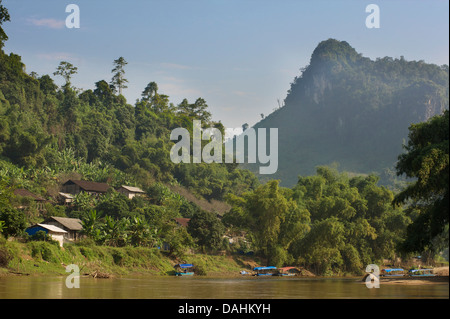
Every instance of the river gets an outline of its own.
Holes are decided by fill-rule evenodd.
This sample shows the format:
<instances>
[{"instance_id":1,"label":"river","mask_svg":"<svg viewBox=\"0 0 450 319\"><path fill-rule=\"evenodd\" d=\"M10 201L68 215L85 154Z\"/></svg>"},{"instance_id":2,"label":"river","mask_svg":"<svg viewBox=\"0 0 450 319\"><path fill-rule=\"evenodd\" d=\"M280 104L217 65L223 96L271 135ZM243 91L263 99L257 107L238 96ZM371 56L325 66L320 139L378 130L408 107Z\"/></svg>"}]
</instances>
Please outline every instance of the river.
<instances>
[{"instance_id":1,"label":"river","mask_svg":"<svg viewBox=\"0 0 450 319\"><path fill-rule=\"evenodd\" d=\"M379 288L370 289L357 278L325 278L271 277L264 278L258 277L224 278L194 277L126 277L107 279L96 279L89 277L81 277L79 283L79 288L66 288L66 277L11 276L9 277L0 277L0 299L156 299L350 299L409 299L414 298L449 299L449 282L437 284L415 285L380 284Z\"/></svg>"}]
</instances>

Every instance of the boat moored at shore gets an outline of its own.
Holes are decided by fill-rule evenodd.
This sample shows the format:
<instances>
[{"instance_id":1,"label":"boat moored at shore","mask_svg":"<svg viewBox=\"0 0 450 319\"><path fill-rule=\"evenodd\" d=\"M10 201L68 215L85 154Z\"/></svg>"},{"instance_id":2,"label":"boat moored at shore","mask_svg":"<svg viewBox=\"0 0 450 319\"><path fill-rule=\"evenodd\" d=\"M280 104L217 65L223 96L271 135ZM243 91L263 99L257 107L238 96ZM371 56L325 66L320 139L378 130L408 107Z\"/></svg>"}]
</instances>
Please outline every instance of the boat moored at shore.
<instances>
[{"instance_id":1,"label":"boat moored at shore","mask_svg":"<svg viewBox=\"0 0 450 319\"><path fill-rule=\"evenodd\" d=\"M193 272L194 265L192 264L178 264L174 266L175 270L175 275L178 276L190 276L194 275L194 270Z\"/></svg>"}]
</instances>

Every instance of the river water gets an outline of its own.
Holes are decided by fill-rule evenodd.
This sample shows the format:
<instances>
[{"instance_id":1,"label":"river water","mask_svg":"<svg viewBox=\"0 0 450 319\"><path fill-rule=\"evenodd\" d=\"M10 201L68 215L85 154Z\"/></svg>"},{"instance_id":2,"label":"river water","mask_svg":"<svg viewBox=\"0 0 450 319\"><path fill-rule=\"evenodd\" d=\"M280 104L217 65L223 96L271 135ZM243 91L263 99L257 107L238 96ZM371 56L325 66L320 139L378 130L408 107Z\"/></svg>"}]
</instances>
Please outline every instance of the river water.
<instances>
[{"instance_id":1,"label":"river water","mask_svg":"<svg viewBox=\"0 0 450 319\"><path fill-rule=\"evenodd\" d=\"M439 299L449 299L449 287L448 283L421 285L380 284L380 288L369 288L357 278L325 278L273 277L262 278L258 277L221 278L193 277L127 277L107 279L96 279L89 277L81 277L79 283L79 288L66 288L66 277L62 276L58 277L15 276L0 278L0 299L156 299L311 299L398 299L424 298Z\"/></svg>"}]
</instances>

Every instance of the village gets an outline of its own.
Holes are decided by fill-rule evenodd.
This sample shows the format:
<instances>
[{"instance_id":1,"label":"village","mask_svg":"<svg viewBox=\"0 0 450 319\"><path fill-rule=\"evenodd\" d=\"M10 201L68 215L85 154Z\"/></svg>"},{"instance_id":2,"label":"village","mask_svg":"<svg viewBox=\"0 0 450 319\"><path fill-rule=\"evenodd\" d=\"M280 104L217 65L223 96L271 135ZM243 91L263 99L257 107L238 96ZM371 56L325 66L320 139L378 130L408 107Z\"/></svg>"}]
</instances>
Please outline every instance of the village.
<instances>
[{"instance_id":1,"label":"village","mask_svg":"<svg viewBox=\"0 0 450 319\"><path fill-rule=\"evenodd\" d=\"M48 216L42 222L34 224L26 228L25 232L31 237L41 230L53 240L59 243L59 247L64 247L64 243L74 243L85 237L83 231L82 220L75 218L52 216ZM53 201L58 204L68 206L72 205L76 195L84 193L94 197L98 197L104 195L113 188L106 183L102 183L82 180L72 180L70 179L61 185L61 190ZM13 192L15 196L28 198L36 203L38 209L43 211L45 203L50 201L25 189L15 189ZM146 196L145 192L139 187L123 185L114 190L128 199L132 199L136 196ZM173 219L180 227L187 227L190 218L185 218L179 217ZM167 243L163 243L162 249L167 250L169 248ZM26 209L26 206L18 206L17 209Z\"/></svg>"}]
</instances>

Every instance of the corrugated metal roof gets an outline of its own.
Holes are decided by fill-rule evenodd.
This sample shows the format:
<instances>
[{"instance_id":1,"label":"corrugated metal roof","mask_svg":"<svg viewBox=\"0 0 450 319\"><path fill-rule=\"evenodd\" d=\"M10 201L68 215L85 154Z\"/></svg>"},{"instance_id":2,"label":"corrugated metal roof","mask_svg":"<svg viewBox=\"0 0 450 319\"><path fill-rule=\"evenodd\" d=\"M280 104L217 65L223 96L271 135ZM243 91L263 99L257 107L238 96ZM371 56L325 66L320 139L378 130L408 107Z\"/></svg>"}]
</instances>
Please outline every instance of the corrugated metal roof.
<instances>
[{"instance_id":1,"label":"corrugated metal roof","mask_svg":"<svg viewBox=\"0 0 450 319\"><path fill-rule=\"evenodd\" d=\"M43 224L36 224L39 226L49 230L49 231L61 233L66 233L68 232L58 227L53 225Z\"/></svg>"},{"instance_id":2,"label":"corrugated metal roof","mask_svg":"<svg viewBox=\"0 0 450 319\"><path fill-rule=\"evenodd\" d=\"M90 191L97 192L106 193L110 187L108 184L88 181L78 180L68 180L67 182L62 185L76 184L82 189L86 191Z\"/></svg>"},{"instance_id":3,"label":"corrugated metal roof","mask_svg":"<svg viewBox=\"0 0 450 319\"><path fill-rule=\"evenodd\" d=\"M121 188L123 188L131 192L140 193L146 193L143 190L137 187L122 185Z\"/></svg>"},{"instance_id":4,"label":"corrugated metal roof","mask_svg":"<svg viewBox=\"0 0 450 319\"><path fill-rule=\"evenodd\" d=\"M60 217L52 216L48 219L46 219L46 222L48 222L50 218L56 221L65 227L70 230L82 230L83 226L82 228L81 220L80 219L72 218Z\"/></svg>"},{"instance_id":5,"label":"corrugated metal roof","mask_svg":"<svg viewBox=\"0 0 450 319\"><path fill-rule=\"evenodd\" d=\"M73 197L72 195L67 193L59 192L59 196L60 195L68 199L74 199L74 195Z\"/></svg>"}]
</instances>

